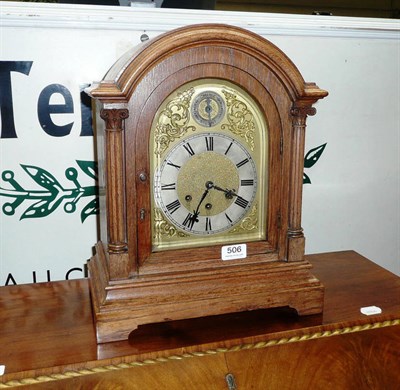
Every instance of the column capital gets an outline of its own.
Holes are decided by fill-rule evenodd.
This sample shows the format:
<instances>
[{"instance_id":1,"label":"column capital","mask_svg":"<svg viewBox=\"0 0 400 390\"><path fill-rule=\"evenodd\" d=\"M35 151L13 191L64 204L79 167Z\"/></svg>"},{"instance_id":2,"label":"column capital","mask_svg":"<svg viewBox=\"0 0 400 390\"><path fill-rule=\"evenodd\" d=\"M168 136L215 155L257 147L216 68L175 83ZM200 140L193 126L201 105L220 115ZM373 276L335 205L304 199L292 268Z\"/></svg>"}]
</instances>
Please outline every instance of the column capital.
<instances>
[{"instance_id":1,"label":"column capital","mask_svg":"<svg viewBox=\"0 0 400 390\"><path fill-rule=\"evenodd\" d=\"M113 108L115 109L101 109L100 113L100 117L105 121L107 131L120 131L124 130L122 125L124 120L129 117L129 113L128 109L125 108L121 109L117 109Z\"/></svg>"}]
</instances>

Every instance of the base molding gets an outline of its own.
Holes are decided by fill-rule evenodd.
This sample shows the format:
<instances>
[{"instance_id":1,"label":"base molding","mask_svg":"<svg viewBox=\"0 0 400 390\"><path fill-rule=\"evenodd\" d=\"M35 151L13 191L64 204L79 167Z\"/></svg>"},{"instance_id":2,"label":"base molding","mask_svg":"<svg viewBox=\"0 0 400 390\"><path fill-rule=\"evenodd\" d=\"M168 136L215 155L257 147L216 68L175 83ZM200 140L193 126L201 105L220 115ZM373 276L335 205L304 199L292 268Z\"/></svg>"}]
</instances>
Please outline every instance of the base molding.
<instances>
[{"instance_id":1,"label":"base molding","mask_svg":"<svg viewBox=\"0 0 400 390\"><path fill-rule=\"evenodd\" d=\"M98 343L103 343L128 339L130 333L141 325L168 321L277 307L289 306L295 309L299 315L305 315L321 313L323 309L324 287L310 272L311 266L308 261L288 262L266 262L261 264L237 266L225 269L207 270L188 275L149 275L109 282L104 247L100 242L96 247L96 253L89 262L90 288Z\"/></svg>"}]
</instances>

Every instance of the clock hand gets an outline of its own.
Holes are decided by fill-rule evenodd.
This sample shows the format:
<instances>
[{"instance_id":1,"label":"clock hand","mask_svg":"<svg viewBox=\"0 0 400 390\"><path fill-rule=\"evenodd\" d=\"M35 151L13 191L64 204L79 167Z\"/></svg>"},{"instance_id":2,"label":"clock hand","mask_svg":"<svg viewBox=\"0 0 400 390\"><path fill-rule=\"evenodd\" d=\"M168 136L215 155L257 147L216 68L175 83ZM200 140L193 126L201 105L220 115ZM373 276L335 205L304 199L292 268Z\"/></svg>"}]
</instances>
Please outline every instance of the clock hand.
<instances>
[{"instance_id":1,"label":"clock hand","mask_svg":"<svg viewBox=\"0 0 400 390\"><path fill-rule=\"evenodd\" d=\"M209 188L213 188L219 191L224 192L226 197L229 199L230 199L234 196L236 196L238 197L239 195L235 193L236 192L232 189L233 190L224 189L220 187L215 185L211 182L207 182L206 186Z\"/></svg>"},{"instance_id":2,"label":"clock hand","mask_svg":"<svg viewBox=\"0 0 400 390\"><path fill-rule=\"evenodd\" d=\"M207 195L209 191L208 187L203 194L197 207L195 213L199 214L199 209L202 203Z\"/></svg>"},{"instance_id":3,"label":"clock hand","mask_svg":"<svg viewBox=\"0 0 400 390\"><path fill-rule=\"evenodd\" d=\"M194 210L194 215L191 217L190 222L189 228L192 229L194 225L194 223L199 221L198 218L200 211L199 210L202 203L206 197L209 191L208 187L203 194L197 206L196 210Z\"/></svg>"},{"instance_id":4,"label":"clock hand","mask_svg":"<svg viewBox=\"0 0 400 390\"><path fill-rule=\"evenodd\" d=\"M212 109L212 105L210 104L211 100L209 97L206 100L206 106L205 110L208 115L209 121L209 125L211 128L212 123L211 116Z\"/></svg>"}]
</instances>

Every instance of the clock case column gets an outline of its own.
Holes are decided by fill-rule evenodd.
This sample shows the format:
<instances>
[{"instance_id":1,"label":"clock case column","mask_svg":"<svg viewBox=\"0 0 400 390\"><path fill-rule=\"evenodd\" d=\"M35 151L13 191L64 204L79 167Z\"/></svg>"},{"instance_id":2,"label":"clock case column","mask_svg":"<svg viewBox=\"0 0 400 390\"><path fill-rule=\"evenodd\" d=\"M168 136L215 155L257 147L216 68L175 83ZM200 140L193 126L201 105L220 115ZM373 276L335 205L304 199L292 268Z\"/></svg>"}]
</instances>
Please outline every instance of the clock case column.
<instances>
[{"instance_id":1,"label":"clock case column","mask_svg":"<svg viewBox=\"0 0 400 390\"><path fill-rule=\"evenodd\" d=\"M127 239L125 215L126 215L125 182L124 149L124 135L123 133L124 121L129 115L129 111L125 108L120 108L104 109L100 109L100 117L105 123L105 164L104 168L107 183L105 187L106 193L106 210L113 210L113 212L106 213L108 231L107 250L107 255L108 271L110 280L125 278L129 277L130 268L129 261Z\"/></svg>"},{"instance_id":2,"label":"clock case column","mask_svg":"<svg viewBox=\"0 0 400 390\"><path fill-rule=\"evenodd\" d=\"M311 266L304 258L304 237L301 225L301 200L306 116L316 111L310 106L328 94L312 83L305 83L296 67L278 48L258 35L236 27L212 24L189 26L169 32L147 42L122 58L112 67L101 83L93 85L88 92L97 102L97 133L100 176L105 180L101 185L101 240L96 246L96 253L89 263L91 292L98 343L127 339L131 331L142 324L282 306L294 307L300 315L320 313L323 309L323 285L310 273ZM248 257L244 260L220 262L220 245L203 248L152 253L150 221L149 132L152 116L160 103L177 87L196 78L217 78L236 83L259 97L260 104L270 115L271 140L268 167L270 171L268 195L267 237L262 241L248 243Z\"/></svg>"},{"instance_id":3,"label":"clock case column","mask_svg":"<svg viewBox=\"0 0 400 390\"><path fill-rule=\"evenodd\" d=\"M317 110L305 101L301 107L298 102L291 110L292 120L292 138L291 142L292 150L292 156L290 180L290 203L291 207L289 213L289 225L287 234L288 242L288 246L287 257L288 261L294 261L303 260L305 251L305 239L301 225L303 176L304 164L305 140L306 120L308 115L313 116Z\"/></svg>"}]
</instances>

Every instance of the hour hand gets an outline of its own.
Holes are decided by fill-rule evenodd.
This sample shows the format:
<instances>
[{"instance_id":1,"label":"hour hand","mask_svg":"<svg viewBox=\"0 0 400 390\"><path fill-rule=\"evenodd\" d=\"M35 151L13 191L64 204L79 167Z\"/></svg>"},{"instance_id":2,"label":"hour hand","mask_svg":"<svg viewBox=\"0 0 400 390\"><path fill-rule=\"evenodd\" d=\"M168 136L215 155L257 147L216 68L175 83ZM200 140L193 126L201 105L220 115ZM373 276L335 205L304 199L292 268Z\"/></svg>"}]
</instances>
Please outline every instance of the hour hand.
<instances>
[{"instance_id":1,"label":"hour hand","mask_svg":"<svg viewBox=\"0 0 400 390\"><path fill-rule=\"evenodd\" d=\"M212 184L209 185L213 185L209 188L213 188L217 190L225 193L225 197L228 199L232 199L234 195L235 196L239 196L235 193L235 190L234 189L228 190L229 189L224 189L218 186L213 184L214 183L208 182Z\"/></svg>"}]
</instances>

